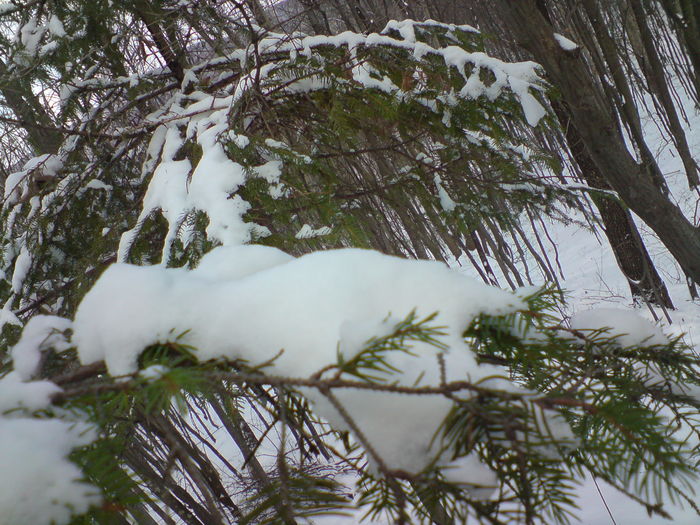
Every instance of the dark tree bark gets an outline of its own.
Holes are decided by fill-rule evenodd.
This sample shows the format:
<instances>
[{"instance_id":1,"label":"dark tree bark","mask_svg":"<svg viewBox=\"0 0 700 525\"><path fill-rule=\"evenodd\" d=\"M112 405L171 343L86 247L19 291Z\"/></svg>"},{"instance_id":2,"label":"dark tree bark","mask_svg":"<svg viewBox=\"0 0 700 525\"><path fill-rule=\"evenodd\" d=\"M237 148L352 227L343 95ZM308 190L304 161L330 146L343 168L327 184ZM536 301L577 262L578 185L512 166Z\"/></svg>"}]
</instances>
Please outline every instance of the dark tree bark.
<instances>
[{"instance_id":1,"label":"dark tree bark","mask_svg":"<svg viewBox=\"0 0 700 525\"><path fill-rule=\"evenodd\" d=\"M165 61L173 77L181 84L184 80L184 76L183 53L174 39L168 37L161 24L165 17L158 6L150 3L144 4L136 3L134 6L134 12L146 26L159 52Z\"/></svg>"},{"instance_id":2,"label":"dark tree bark","mask_svg":"<svg viewBox=\"0 0 700 525\"><path fill-rule=\"evenodd\" d=\"M696 281L700 278L700 235L677 206L664 196L654 183L650 169L645 165L639 165L631 155L617 129L614 116L609 108L600 103L597 88L583 59L580 54L562 49L554 38L554 28L539 11L534 0L495 0L493 4L499 11L506 25L517 40L544 68L549 78L558 88L564 101L570 109L572 121L581 137L591 158L606 181L619 195L624 203L652 228L686 273Z\"/></svg>"},{"instance_id":3,"label":"dark tree bark","mask_svg":"<svg viewBox=\"0 0 700 525\"><path fill-rule=\"evenodd\" d=\"M591 197L599 212L605 233L620 269L627 279L632 295L662 306L673 309L673 304L667 290L648 253L630 213L617 201L602 193L592 193ZM633 101L631 91L624 77L621 65L614 51L614 43L599 18L600 13L596 9L593 0L583 0L583 5L593 26L615 82L624 95L623 110L629 122L633 137L639 143L643 159L656 165L643 137L639 115ZM606 190L612 189L598 169L595 163L591 158L580 135L571 121L570 110L560 101L552 99L551 104L564 132L572 156L579 168L581 175L590 187ZM540 12L551 24L551 18L543 0L536 0ZM654 176L659 177L661 172L655 169Z\"/></svg>"},{"instance_id":4,"label":"dark tree bark","mask_svg":"<svg viewBox=\"0 0 700 525\"><path fill-rule=\"evenodd\" d=\"M60 130L56 129L53 120L33 93L28 82L16 73L9 72L4 62L0 59L0 93L4 99L5 103L13 112L19 121L21 126L26 130L29 141L36 154L51 153L56 153L63 141L63 135Z\"/></svg>"},{"instance_id":5,"label":"dark tree bark","mask_svg":"<svg viewBox=\"0 0 700 525\"><path fill-rule=\"evenodd\" d=\"M653 172L654 179L659 187L666 191L665 181L652 153L647 145L643 135L641 120L633 97L632 90L624 71L613 39L604 24L600 7L594 0L582 0L582 5L592 27L597 41L608 67L616 89L619 93L618 97L621 114L626 122L630 135L638 149L640 158ZM599 71L601 78L605 75L607 71Z\"/></svg>"},{"instance_id":6,"label":"dark tree bark","mask_svg":"<svg viewBox=\"0 0 700 525\"><path fill-rule=\"evenodd\" d=\"M694 69L695 76L694 81L696 96L700 100L700 5L697 4L697 0L680 0L677 2L673 0L659 0L676 30Z\"/></svg>"},{"instance_id":7,"label":"dark tree bark","mask_svg":"<svg viewBox=\"0 0 700 525\"><path fill-rule=\"evenodd\" d=\"M620 269L627 279L633 296L638 297L658 305L673 309L673 304L663 281L659 275L643 242L631 215L618 201L602 193L592 193L591 197L599 212L605 233ZM607 183L588 153L583 142L576 129L570 122L567 110L562 104L554 101L553 107L564 130L571 153L579 168L583 178L589 186L604 190L613 189Z\"/></svg>"},{"instance_id":8,"label":"dark tree bark","mask_svg":"<svg viewBox=\"0 0 700 525\"><path fill-rule=\"evenodd\" d=\"M643 69L650 85L655 92L664 108L673 141L683 163L690 188L700 185L700 179L698 175L698 167L691 154L687 140L679 118L666 80L662 63L653 42L653 37L646 21L646 15L641 1L631 0L629 4L640 33L645 52L649 63Z\"/></svg>"}]
</instances>

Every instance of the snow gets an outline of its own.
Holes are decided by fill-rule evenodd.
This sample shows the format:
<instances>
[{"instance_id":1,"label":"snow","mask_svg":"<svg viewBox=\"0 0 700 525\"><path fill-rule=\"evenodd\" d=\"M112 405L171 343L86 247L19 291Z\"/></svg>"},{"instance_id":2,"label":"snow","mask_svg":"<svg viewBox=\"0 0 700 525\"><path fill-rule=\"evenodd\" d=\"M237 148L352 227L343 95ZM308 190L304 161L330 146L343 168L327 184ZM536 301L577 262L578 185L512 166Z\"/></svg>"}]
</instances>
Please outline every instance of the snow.
<instances>
[{"instance_id":1,"label":"snow","mask_svg":"<svg viewBox=\"0 0 700 525\"><path fill-rule=\"evenodd\" d=\"M137 354L152 342L171 340L189 330L180 340L199 347L200 358L243 358L254 366L283 352L266 373L306 377L335 360L338 348L347 357L358 353L370 338L386 335L415 306L422 316L439 310L438 324L445 325L450 377L506 375L501 368L475 366L469 350L458 339L459 329L483 308L505 313L523 307L513 295L472 282L435 263L405 261L358 250L317 253L297 259L271 247L238 244L266 232L242 221L248 204L234 194L245 181L244 169L228 157L220 141L223 134L241 149L250 145L249 138L221 128L229 102L205 97L180 110L182 115L202 111L186 134L194 133L203 153L195 172L188 160L173 160L183 144L183 119L155 128L143 168L144 176L153 175L137 227L123 235L118 260L126 261L130 244L145 219L157 209L166 217L170 228L162 263L168 263L169 247L188 212L201 208L210 218L209 237L225 245L206 254L194 270L113 264L83 301L77 315L75 340L83 363L106 359L112 373L134 373ZM66 348L63 332L72 326L69 320L41 315L30 320L12 354L15 371L0 379L0 414L0 441L0 523L68 522L70 504L77 513L98 500L93 489L76 481L81 473L64 458L72 448L88 442L90 434L80 434L86 428L59 421L20 418L16 409L37 410L48 407L49 396L59 388L46 381L25 382L35 373L43 347ZM605 330L623 346L664 344L669 340L647 311L631 310L629 292L607 246L600 245L588 231L555 227L549 229L559 247L574 313L570 325L578 331ZM260 43L260 50L312 53L313 47L390 45L410 49L416 58L432 53L464 74L466 63L474 67L458 96L496 98L506 86L517 95L528 123L536 126L545 111L533 94L540 84L536 65L529 63L510 65L456 48L438 50L417 41L414 21L393 22L383 32L397 30L403 41L379 34L305 38L299 41L270 38ZM347 391L337 395L391 467L417 472L436 454L428 439L450 405L440 397L411 398L373 392ZM656 261L667 261L660 266L679 310L669 314L674 324L664 328L675 336L685 332L690 343L700 337L697 305L686 299L687 293L673 277L675 269L665 252L651 241ZM32 171L54 176L62 166L57 156L43 155L6 177L3 208L29 198ZM476 497L487 497L495 481L492 472L471 455L452 462L440 462L445 477L451 481L484 486ZM416 356L397 356L393 362L405 371L398 379L408 385L422 373L425 384L436 380L435 348L415 345ZM618 524L658 523L636 504L598 481ZM592 481L588 480L579 499L581 523L598 525L611 522ZM45 30L62 37L60 21L51 18L44 29L31 19L20 36L30 54L36 53ZM387 77L377 79L370 67L360 63L352 72L356 82L392 93L399 91ZM306 389L317 410L339 429L349 426L323 397ZM18 294L32 258L23 247L15 264L11 288ZM251 171L274 185L280 182L281 165L273 160ZM330 233L330 228L305 224L297 234L297 239ZM443 210L452 211L456 204L438 181L434 181ZM11 310L14 294L0 312L0 323L22 324ZM287 88L304 92L324 86L312 76ZM676 523L697 524L697 515L671 507ZM154 365L138 374L153 381L169 370ZM580 46L557 33L554 37L565 52ZM492 70L497 80L487 87L481 79L479 68ZM679 161L666 159L663 173L674 173ZM0 3L0 12L17 8L11 3ZM555 433L565 435L568 429L562 421ZM95 179L88 187L110 189ZM569 189L590 189L581 184L568 184ZM700 151L700 135L695 134L695 151ZM246 79L240 81L238 94L246 90ZM123 80L136 83L136 75ZM514 388L502 381L500 388ZM599 308L604 303L617 308Z\"/></svg>"},{"instance_id":2,"label":"snow","mask_svg":"<svg viewBox=\"0 0 700 525\"><path fill-rule=\"evenodd\" d=\"M444 477L445 481L459 484L464 483L465 475L467 471L472 480L477 481L466 488L474 498L481 499L486 499L491 497L498 485L498 480L493 471L484 465L476 454L472 453L452 461L444 465L441 471Z\"/></svg>"},{"instance_id":3,"label":"snow","mask_svg":"<svg viewBox=\"0 0 700 525\"><path fill-rule=\"evenodd\" d=\"M675 262L658 240L640 221L636 220L652 258L667 287L677 309L665 312L656 306L638 306L633 303L628 284L616 264L614 255L607 242L575 223L568 225L548 223L548 232L557 247L556 257L565 273L560 285L567 291L567 302L574 318L574 326L579 328L612 328L603 337L609 337L617 333L629 334L619 339L621 345L649 337L652 344L666 339L665 333L672 337L682 336L685 342L696 349L700 339L700 317L698 313L698 303L689 298L687 285ZM677 525L697 525L699 517L689 505L662 499L663 508L673 516L671 522L648 514L646 509L600 479L595 482L589 475L578 492L576 500L578 507L575 523L586 525L607 525L614 523L604 505L609 507L615 523L619 525L656 525L660 523L673 523ZM669 146L668 138L657 129L658 116L652 115L646 121L645 135L652 150L656 153L661 171L665 174L675 199L683 208L688 217L694 217L697 194L688 191L680 159ZM700 114L688 99L682 99L690 120L686 132L695 158L700 158ZM700 492L700 483L696 481L692 484L696 497ZM586 327L584 314L592 317L591 326ZM602 310L613 310L607 314L594 312ZM697 444L697 437L690 442ZM690 395L699 395L691 390ZM648 107L654 106L647 100ZM679 438L686 437L680 432ZM650 371L653 380L654 370Z\"/></svg>"},{"instance_id":4,"label":"snow","mask_svg":"<svg viewBox=\"0 0 700 525\"><path fill-rule=\"evenodd\" d=\"M173 131L167 126L158 126L153 132L146 151L145 158L142 168L142 177L144 177L148 174L153 172L160 159L160 155L167 137Z\"/></svg>"},{"instance_id":5,"label":"snow","mask_svg":"<svg viewBox=\"0 0 700 525\"><path fill-rule=\"evenodd\" d=\"M336 35L316 35L290 39L285 35L270 35L257 44L256 53L278 53L286 51L292 56L299 54L311 56L314 48L326 46L347 47L353 60L357 55L357 49L361 47L383 46L401 48L410 52L417 61L427 55L441 57L447 67L455 67L465 79L465 85L458 95L470 99L485 96L492 100L499 96L506 87L510 88L520 102L527 121L531 125L536 125L545 113L544 108L530 92L540 90L541 80L537 72L539 66L533 62L507 63L481 52L469 52L458 46L449 46L437 48L416 40L416 32L423 30L421 26L440 27L448 31L460 30L470 32L477 32L473 27L441 24L431 20L420 22L406 20L401 22L390 21L381 33L360 34L347 31ZM353 80L367 88L376 89L401 97L401 90L386 76L379 78L369 63L363 60L357 62L352 69ZM478 77L480 68L488 70L495 76L495 81L487 87ZM307 83L307 90L318 89L320 80L306 77L302 82ZM467 77L465 70L466 65L474 66L475 73ZM398 32L400 39L389 36L391 32ZM431 101L423 101L428 107Z\"/></svg>"},{"instance_id":6,"label":"snow","mask_svg":"<svg viewBox=\"0 0 700 525\"><path fill-rule=\"evenodd\" d=\"M174 111L189 117L185 136L180 128L185 121L166 124L158 127L149 145L142 170L145 177L150 170L154 170L146 192L136 226L122 234L118 252L118 261L126 261L132 244L147 219L158 210L168 222L168 231L163 248L162 264L168 264L173 241L179 236L186 243L187 237L181 234L184 220L195 211L203 211L210 220L205 232L210 240L226 245L237 245L268 236L268 228L243 220L251 205L235 192L247 181L246 168L228 157L221 140L226 136L241 148L248 144L248 138L228 133L227 115L231 104L247 89L245 80L240 80L236 96L219 98L202 94L198 100L184 108L170 107ZM277 199L284 195L284 187L279 181L281 173L281 161L272 160L252 169L252 173L268 182L270 195ZM194 168L189 159L176 160L187 139L194 136L201 149L201 156Z\"/></svg>"},{"instance_id":7,"label":"snow","mask_svg":"<svg viewBox=\"0 0 700 525\"><path fill-rule=\"evenodd\" d=\"M63 162L57 155L49 154L44 154L28 160L20 171L8 174L4 184L4 196L5 200L3 204L4 209L28 197L30 175L36 173L44 177L55 177L63 167Z\"/></svg>"},{"instance_id":8,"label":"snow","mask_svg":"<svg viewBox=\"0 0 700 525\"><path fill-rule=\"evenodd\" d=\"M275 199L283 198L287 192L284 184L280 182L282 171L283 162L280 160L270 160L264 164L253 168L254 175L267 181L269 185L268 190L269 195Z\"/></svg>"},{"instance_id":9,"label":"snow","mask_svg":"<svg viewBox=\"0 0 700 525\"><path fill-rule=\"evenodd\" d=\"M254 171L257 176L266 180L271 184L278 184L282 173L282 161L276 160L271 160L260 166L255 167Z\"/></svg>"},{"instance_id":10,"label":"snow","mask_svg":"<svg viewBox=\"0 0 700 525\"><path fill-rule=\"evenodd\" d=\"M160 209L169 223L168 242L164 248L164 254L169 253L170 247L175 234L183 218L182 213L187 207L187 180L191 166L188 160L164 160L157 167L143 201L143 210L140 215L136 227L126 232L122 236L118 254L119 260L125 260L131 243L145 221L154 209Z\"/></svg>"},{"instance_id":11,"label":"snow","mask_svg":"<svg viewBox=\"0 0 700 525\"><path fill-rule=\"evenodd\" d=\"M25 381L36 371L42 346L47 345L59 351L68 348L65 338L55 330L67 330L71 324L68 320L52 316L39 316L29 319L20 340L11 350L15 369L0 379L0 524L5 525L43 524L54 523L58 525L68 523L72 515L84 513L90 505L100 503L99 490L81 480L83 472L66 458L74 448L90 443L96 436L86 424L55 419L46 420L27 417L27 413L48 409L51 405L51 396L62 390L50 381Z\"/></svg>"},{"instance_id":12,"label":"snow","mask_svg":"<svg viewBox=\"0 0 700 525\"><path fill-rule=\"evenodd\" d=\"M245 181L244 169L241 165L230 160L217 140L218 131L215 127L199 133L198 142L203 147L203 155L191 177L189 188L189 197L193 207L206 211L210 221L206 231L208 238L226 244L240 244L251 240L251 227L243 223L242 217L250 206L238 194L229 199L229 194L234 193Z\"/></svg>"},{"instance_id":13,"label":"snow","mask_svg":"<svg viewBox=\"0 0 700 525\"><path fill-rule=\"evenodd\" d=\"M96 488L82 481L82 471L66 458L73 448L88 444L95 437L86 425L54 419L49 420L0 417L0 515L0 524L7 525L47 524L64 525L70 521L71 516L86 512L90 506L98 504L101 498Z\"/></svg>"},{"instance_id":14,"label":"snow","mask_svg":"<svg viewBox=\"0 0 700 525\"><path fill-rule=\"evenodd\" d=\"M50 409L52 396L62 390L55 384L46 380L27 381L34 373L39 363L41 348L50 346L59 352L69 347L65 338L59 331L67 330L72 325L69 320L56 317L39 315L29 320L18 343L10 350L15 369L0 378L0 525L50 524L67 524L72 516L86 512L89 506L101 502L98 489L82 481L82 471L66 458L74 448L89 444L96 437L94 431L85 424L57 419L39 419L27 416L37 411Z\"/></svg>"},{"instance_id":15,"label":"snow","mask_svg":"<svg viewBox=\"0 0 700 525\"><path fill-rule=\"evenodd\" d=\"M39 48L39 55L44 55L50 53L54 51L58 48L58 42L54 41L53 41L44 45Z\"/></svg>"},{"instance_id":16,"label":"snow","mask_svg":"<svg viewBox=\"0 0 700 525\"><path fill-rule=\"evenodd\" d=\"M346 360L356 354L370 337L385 335L414 310L420 319L439 311L433 325L445 328L441 341L449 348L444 353L448 381L463 379L477 381L491 376L508 377L504 369L490 365L479 365L460 335L478 313L497 315L524 309L525 303L512 293L481 284L437 262L404 260L368 250L351 249L317 252L294 259L274 249L257 246L219 247L202 259L201 267L191 270L116 264L107 269L79 306L74 323L74 341L83 364L104 360L112 376L135 373L138 354L151 344L175 339L196 348L198 359L244 359L251 367L274 360L265 373L305 379L336 360L339 347ZM336 395L389 467L417 473L428 465L437 453L432 437L453 403L443 396L410 396L362 390L341 390ZM422 342L414 342L411 348L413 355L393 351L386 359L402 373L390 379L405 385L421 384L436 385L441 381L438 360L439 349ZM304 393L314 403L316 411L338 429L349 429L348 424L322 395L308 388ZM488 384L495 388L518 390L506 379L490 379ZM387 415L392 417L392 425L386 425Z\"/></svg>"},{"instance_id":17,"label":"snow","mask_svg":"<svg viewBox=\"0 0 700 525\"><path fill-rule=\"evenodd\" d=\"M32 261L32 256L24 244L20 250L20 252L15 262L14 269L11 281L11 289L13 293L20 293L25 279L31 267Z\"/></svg>"},{"instance_id":18,"label":"snow","mask_svg":"<svg viewBox=\"0 0 700 525\"><path fill-rule=\"evenodd\" d=\"M596 331L600 330L605 331L605 336L614 338L622 347L641 346L668 345L669 341L668 337L656 326L633 311L609 308L596 308L575 313L570 320L571 328L583 332Z\"/></svg>"},{"instance_id":19,"label":"snow","mask_svg":"<svg viewBox=\"0 0 700 525\"><path fill-rule=\"evenodd\" d=\"M244 222L242 218L251 206L238 195L231 196L245 180L245 170L241 165L230 160L217 140L220 130L217 126L207 127L198 132L198 142L202 147L202 157L193 171L189 160L173 160L185 141L176 128L168 129L162 147L162 159L155 170L143 201L143 207L135 228L123 234L119 250L119 260L126 260L131 244L145 221L155 210L159 210L168 222L169 228L163 251L162 264L168 263L171 246L181 228L182 223L189 213L199 209L207 213L209 221L206 231L209 238L220 243L234 245L249 241L253 235L264 236L266 232L262 228ZM152 150L156 150L157 144L153 144Z\"/></svg>"},{"instance_id":20,"label":"snow","mask_svg":"<svg viewBox=\"0 0 700 525\"><path fill-rule=\"evenodd\" d=\"M52 15L49 20L47 26L52 35L59 37L65 37L66 33L63 25L61 21L54 15Z\"/></svg>"},{"instance_id":21,"label":"snow","mask_svg":"<svg viewBox=\"0 0 700 525\"><path fill-rule=\"evenodd\" d=\"M517 95L524 113L525 118L529 125L535 127L546 114L546 110L542 105L529 91L530 84L519 78L512 76L508 78L509 85L513 92Z\"/></svg>"},{"instance_id":22,"label":"snow","mask_svg":"<svg viewBox=\"0 0 700 525\"><path fill-rule=\"evenodd\" d=\"M174 97L170 104L148 116L148 121L161 124L153 134L142 169L143 177L152 174L136 226L122 234L118 255L119 262L127 261L131 246L147 219L159 211L169 223L160 264L168 265L173 242L179 237L186 246L189 239L184 222L198 210L208 216L207 237L218 244L231 245L254 242L271 234L269 228L244 220L251 205L237 193L251 175L268 181L268 194L275 199L286 197L288 190L281 180L283 164L281 159L271 159L259 166L243 166L230 157L224 146L228 140L240 148L246 148L251 140L229 128L229 111L252 88L261 85L266 89L278 90L276 82L266 88L265 79L284 71L287 58L303 54L310 56L316 48L325 46L346 47L354 64L351 69L352 79L360 85L400 98L407 95L386 76L379 75L369 60L357 58L359 47L386 46L408 50L417 60L427 54L442 58L447 68L456 68L466 82L459 93L442 100L448 106L458 97L473 99L484 96L492 101L509 89L520 102L527 122L534 127L545 114L544 108L530 91L540 91L542 82L534 62L506 63L480 52L468 52L456 45L438 49L416 40L416 32L425 31L425 27L438 27L450 33L457 30L475 32L473 27L443 24L430 20L424 23L409 21L391 22L384 31L367 35L349 32L328 36L281 35L269 32L253 47L233 53L228 59L244 61L258 54L275 54L274 59L260 67L254 74L241 75L231 96L217 97L196 91L185 97ZM285 90L296 93L327 87L327 80L308 75L285 83ZM193 155L181 155L185 142L193 137L201 148L201 156L196 165L192 165ZM438 187L443 207L448 211L456 206L445 190ZM481 70L492 72L496 80L486 86L479 77ZM417 99L432 111L440 111L435 100ZM267 138L266 146L290 150L286 144ZM450 121L449 107L444 111L443 120ZM464 72L467 65L475 71L469 76ZM391 31L399 32L399 38L388 36ZM307 232L315 236L327 231ZM201 66L193 66L193 74Z\"/></svg>"},{"instance_id":23,"label":"snow","mask_svg":"<svg viewBox=\"0 0 700 525\"><path fill-rule=\"evenodd\" d=\"M328 235L333 231L329 226L324 226L316 229L308 224L304 224L300 230L295 234L295 238L300 239L305 239Z\"/></svg>"},{"instance_id":24,"label":"snow","mask_svg":"<svg viewBox=\"0 0 700 525\"><path fill-rule=\"evenodd\" d=\"M565 51L573 51L579 48L580 46L574 42L562 35L554 32L554 37L557 42L561 48Z\"/></svg>"},{"instance_id":25,"label":"snow","mask_svg":"<svg viewBox=\"0 0 700 525\"><path fill-rule=\"evenodd\" d=\"M232 141L238 148L243 149L247 147L250 143L250 139L245 135L237 134L234 132L229 132L229 137Z\"/></svg>"},{"instance_id":26,"label":"snow","mask_svg":"<svg viewBox=\"0 0 700 525\"><path fill-rule=\"evenodd\" d=\"M163 365L152 365L144 369L139 372L139 376L147 381L155 381L160 379L169 372L169 368Z\"/></svg>"},{"instance_id":27,"label":"snow","mask_svg":"<svg viewBox=\"0 0 700 525\"><path fill-rule=\"evenodd\" d=\"M49 381L37 381L25 382L23 378L15 370L0 379L0 424L4 416L12 415L12 411L20 408L34 411L46 408L50 405L50 397L61 390L58 386Z\"/></svg>"},{"instance_id":28,"label":"snow","mask_svg":"<svg viewBox=\"0 0 700 525\"><path fill-rule=\"evenodd\" d=\"M14 298L14 294L8 300L0 311L0 330L5 326L3 325L9 324L17 326L22 326L22 323L12 311L11 309L11 305Z\"/></svg>"},{"instance_id":29,"label":"snow","mask_svg":"<svg viewBox=\"0 0 700 525\"><path fill-rule=\"evenodd\" d=\"M194 273L204 278L224 281L240 279L260 271L284 264L293 260L293 257L278 249L261 245L247 245L241 246L220 247L207 253L200 261Z\"/></svg>"},{"instance_id":30,"label":"snow","mask_svg":"<svg viewBox=\"0 0 700 525\"><path fill-rule=\"evenodd\" d=\"M382 31L383 35L392 31L397 31L403 39L409 42L416 42L416 25L419 24L418 31L424 31L423 27L434 27L446 30L449 35L458 29L464 32L475 33L480 32L472 26L466 24L460 25L442 23L431 19L419 22L409 19L405 19L400 21L394 20L390 20Z\"/></svg>"},{"instance_id":31,"label":"snow","mask_svg":"<svg viewBox=\"0 0 700 525\"><path fill-rule=\"evenodd\" d=\"M106 184L101 181L97 179L91 179L85 186L85 188L87 188L99 190L103 190L108 192L112 190L114 188L110 185Z\"/></svg>"},{"instance_id":32,"label":"snow","mask_svg":"<svg viewBox=\"0 0 700 525\"><path fill-rule=\"evenodd\" d=\"M441 205L442 209L447 212L451 212L455 210L457 206L457 204L450 196L444 188L440 176L436 173L434 180L438 193L439 200Z\"/></svg>"},{"instance_id":33,"label":"snow","mask_svg":"<svg viewBox=\"0 0 700 525\"><path fill-rule=\"evenodd\" d=\"M37 21L35 17L30 17L28 21L23 25L21 27L19 33L19 41L24 47L26 53L31 56L35 55L37 52L37 48L45 32L46 28L42 26L38 26Z\"/></svg>"},{"instance_id":34,"label":"snow","mask_svg":"<svg viewBox=\"0 0 700 525\"><path fill-rule=\"evenodd\" d=\"M70 320L60 317L44 315L36 315L30 319L24 328L20 341L10 350L14 366L14 370L23 380L28 380L36 373L40 362L42 348L52 348L59 352L69 348L69 344L62 332L71 328L72 324Z\"/></svg>"}]
</instances>

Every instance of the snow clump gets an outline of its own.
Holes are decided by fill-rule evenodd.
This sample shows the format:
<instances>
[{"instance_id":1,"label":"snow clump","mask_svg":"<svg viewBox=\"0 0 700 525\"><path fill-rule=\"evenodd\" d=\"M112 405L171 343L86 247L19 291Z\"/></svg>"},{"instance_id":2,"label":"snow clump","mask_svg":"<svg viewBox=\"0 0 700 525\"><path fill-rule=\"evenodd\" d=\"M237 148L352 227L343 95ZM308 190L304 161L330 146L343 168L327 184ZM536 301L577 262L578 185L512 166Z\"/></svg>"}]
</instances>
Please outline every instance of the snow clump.
<instances>
[{"instance_id":1,"label":"snow clump","mask_svg":"<svg viewBox=\"0 0 700 525\"><path fill-rule=\"evenodd\" d=\"M96 436L92 428L85 423L52 419L31 418L28 413L46 409L50 406L51 396L62 390L50 381L24 381L18 372L14 371L0 378L0 525L54 524L61 525L68 523L73 515L85 513L91 505L99 504L101 497L98 489L82 480L83 474L77 465L67 459L74 448L89 444Z\"/></svg>"},{"instance_id":2,"label":"snow clump","mask_svg":"<svg viewBox=\"0 0 700 525\"><path fill-rule=\"evenodd\" d=\"M643 318L633 311L609 308L597 308L576 313L571 317L570 324L572 329L584 332L603 330L609 332L605 335L612 336L622 347L641 346L652 346L659 345L664 346L669 344L669 340L660 328Z\"/></svg>"},{"instance_id":3,"label":"snow clump","mask_svg":"<svg viewBox=\"0 0 700 525\"><path fill-rule=\"evenodd\" d=\"M285 377L308 378L330 364L337 363L339 350L347 361L361 351L369 339L391 334L397 324L414 312L419 320L437 312L431 326L441 327L444 350L424 342L412 342L411 353L389 352L387 362L401 372L386 378L401 385L440 385L439 354L444 358L446 381L467 380L498 389L523 392L508 380L505 368L479 363L461 335L478 314L503 315L526 308L525 301L514 294L476 281L438 262L407 260L367 250L349 249L315 252L296 259L272 247L246 245L216 248L205 256L194 270L166 268L162 266L141 267L117 262L107 269L81 303L75 316L73 341L84 364L104 360L112 376L136 373L138 355L151 344L175 340L195 347L200 361L221 358L246 360L251 366L272 362L263 372ZM356 389L335 389L334 394L389 468L419 473L440 455L434 435L453 404L442 395L415 396ZM350 425L323 395L311 388L303 390L317 412L339 430L350 430ZM463 482L478 485L496 482L481 469L459 469Z\"/></svg>"},{"instance_id":4,"label":"snow clump","mask_svg":"<svg viewBox=\"0 0 700 525\"><path fill-rule=\"evenodd\" d=\"M101 498L98 489L80 479L84 476L78 467L66 458L74 448L88 444L95 437L87 425L54 419L12 418L0 416L0 504L0 525L50 524L62 525L70 522L71 516L85 513L91 505L99 504Z\"/></svg>"}]
</instances>

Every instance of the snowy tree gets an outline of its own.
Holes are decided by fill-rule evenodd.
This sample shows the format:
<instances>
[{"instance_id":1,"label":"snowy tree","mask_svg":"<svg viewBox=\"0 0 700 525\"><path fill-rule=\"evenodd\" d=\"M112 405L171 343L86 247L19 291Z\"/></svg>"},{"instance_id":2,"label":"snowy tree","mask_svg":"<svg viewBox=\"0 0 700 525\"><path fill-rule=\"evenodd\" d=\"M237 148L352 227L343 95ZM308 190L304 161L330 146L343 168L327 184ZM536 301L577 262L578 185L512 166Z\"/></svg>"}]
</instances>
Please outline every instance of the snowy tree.
<instances>
[{"instance_id":1,"label":"snowy tree","mask_svg":"<svg viewBox=\"0 0 700 525\"><path fill-rule=\"evenodd\" d=\"M0 523L298 523L353 512L393 522L567 522L578 486L586 472L610 483L657 515L667 516L664 501L680 499L691 506L700 387L695 351L633 314L601 311L566 319L556 271L540 237L542 218L567 221L569 209L587 216L586 194L600 190L570 181L555 156L538 145L539 129L557 126L546 104L551 92L537 63L502 61L484 52L484 37L471 25L409 20L379 23L379 15L335 3L313 12L314 2L266 6L259 2L95 2L2 3L0 84L6 149L2 214L0 472L13 472L0 480ZM443 264L456 261L471 262L484 285Z\"/></svg>"},{"instance_id":2,"label":"snowy tree","mask_svg":"<svg viewBox=\"0 0 700 525\"><path fill-rule=\"evenodd\" d=\"M606 104L601 103L601 95L582 59L575 51L561 46L554 36L553 27L542 15L534 0L525 2L499 1L497 4L508 26L521 43L540 62L559 89L571 112L576 126L597 166L605 173L611 186L619 193L624 202L654 230L688 275L695 281L700 276L695 255L700 247L700 240L695 227L675 204L666 197L656 183L653 166L648 163L638 163L627 149L623 137L617 131L614 115ZM695 166L691 164L689 176L690 184L695 185L694 179Z\"/></svg>"}]
</instances>

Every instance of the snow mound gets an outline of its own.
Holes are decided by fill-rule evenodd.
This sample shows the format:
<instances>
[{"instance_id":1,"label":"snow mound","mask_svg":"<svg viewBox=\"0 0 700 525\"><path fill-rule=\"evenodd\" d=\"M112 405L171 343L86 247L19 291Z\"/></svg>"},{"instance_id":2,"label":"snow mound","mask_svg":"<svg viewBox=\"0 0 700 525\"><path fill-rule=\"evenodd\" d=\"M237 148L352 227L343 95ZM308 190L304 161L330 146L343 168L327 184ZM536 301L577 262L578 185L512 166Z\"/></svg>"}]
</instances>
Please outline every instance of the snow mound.
<instances>
[{"instance_id":1,"label":"snow mound","mask_svg":"<svg viewBox=\"0 0 700 525\"><path fill-rule=\"evenodd\" d=\"M233 246L220 247L207 253L200 261L197 267L192 273L202 277L217 280L236 280L252 274L290 261L295 258L278 249L271 247L259 245L237 245Z\"/></svg>"},{"instance_id":2,"label":"snow mound","mask_svg":"<svg viewBox=\"0 0 700 525\"><path fill-rule=\"evenodd\" d=\"M58 351L66 350L69 346L62 332L71 328L71 321L61 317L45 315L36 315L29 320L22 333L21 339L12 349L11 353L15 371L22 379L27 380L36 372L41 360L41 351L45 348L53 348Z\"/></svg>"},{"instance_id":3,"label":"snow mound","mask_svg":"<svg viewBox=\"0 0 700 525\"><path fill-rule=\"evenodd\" d=\"M396 325L414 311L419 320L438 312L431 326L442 327L445 351L424 342L412 342L411 353L392 352L387 361L401 372L388 378L404 385L438 385L440 381L439 353L444 357L447 381L464 380L478 381L491 376L508 377L504 369L490 365L479 365L461 335L478 314L503 315L526 307L524 301L511 293L485 285L433 261L411 261L367 250L351 249L317 252L295 259L275 249L258 246L217 248L205 256L196 270L141 267L118 263L107 269L79 306L75 319L73 339L83 364L104 360L112 375L135 373L139 354L150 344L177 339L196 348L199 360L222 358L242 359L254 366L273 360L264 372L285 377L308 378L326 366L337 362L339 350L347 360L362 350L369 339L390 334ZM439 395L415 396L363 390L335 390L335 396L389 467L418 473L434 460L437 447L432 438L452 405L451 400ZM314 389L303 390L318 412L339 430L350 427L329 400ZM516 386L504 379L490 379L490 387L515 390ZM484 476L468 480L477 484Z\"/></svg>"},{"instance_id":4,"label":"snow mound","mask_svg":"<svg viewBox=\"0 0 700 525\"><path fill-rule=\"evenodd\" d=\"M49 381L36 381L24 382L21 377L15 370L0 379L0 426L2 423L2 418L7 411L11 415L14 410L22 408L32 411L43 409L49 406L51 396L61 390L57 385Z\"/></svg>"},{"instance_id":5,"label":"snow mound","mask_svg":"<svg viewBox=\"0 0 700 525\"><path fill-rule=\"evenodd\" d=\"M0 417L0 498L0 525L49 524L62 525L68 523L73 515L85 513L91 505L98 504L100 500L99 493L95 487L81 481L82 473L78 467L66 459L73 448L87 444L94 436L85 425L70 423L56 419L48 420L23 418L13 419Z\"/></svg>"},{"instance_id":6,"label":"snow mound","mask_svg":"<svg viewBox=\"0 0 700 525\"><path fill-rule=\"evenodd\" d=\"M641 346L668 345L669 340L657 326L632 311L608 308L598 308L575 313L570 320L571 329L582 331L607 330L607 335L615 338L622 347Z\"/></svg>"}]
</instances>

